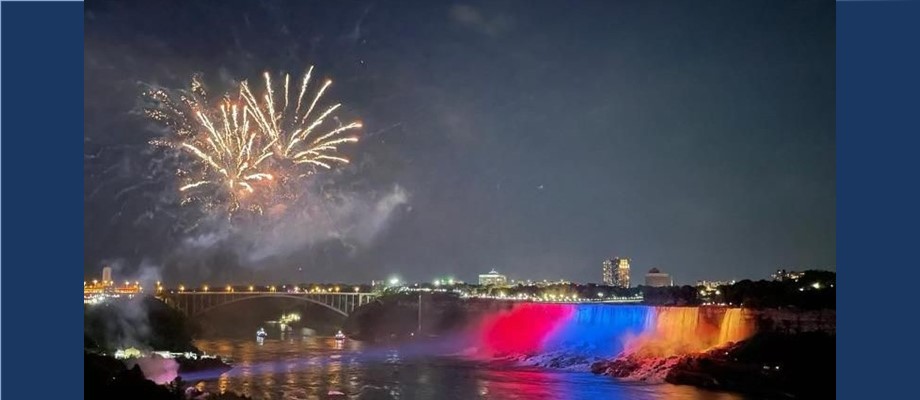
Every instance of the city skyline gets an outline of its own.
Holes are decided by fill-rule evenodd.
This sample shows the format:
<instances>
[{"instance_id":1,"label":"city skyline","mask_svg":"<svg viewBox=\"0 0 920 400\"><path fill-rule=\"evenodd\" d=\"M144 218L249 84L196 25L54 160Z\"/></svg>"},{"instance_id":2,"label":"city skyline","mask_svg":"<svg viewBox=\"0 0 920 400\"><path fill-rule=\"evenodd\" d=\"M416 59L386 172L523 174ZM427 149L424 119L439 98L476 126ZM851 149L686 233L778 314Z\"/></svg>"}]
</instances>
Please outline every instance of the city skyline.
<instances>
[{"instance_id":1,"label":"city skyline","mask_svg":"<svg viewBox=\"0 0 920 400\"><path fill-rule=\"evenodd\" d=\"M677 21L652 4L597 2L570 11L548 3L519 8L505 3L437 4L423 2L397 7L271 1L244 3L224 8L96 1L85 5L84 276L94 276L106 264L120 277L158 276L173 281L368 281L395 274L418 282L449 274L470 282L494 266L509 277L598 282L600 261L620 253L634 260L633 271L659 267L681 282L769 277L778 267L793 265L835 269L834 4L767 2L757 7L727 2L711 7L677 3L668 6ZM269 223L229 225L179 205L175 172L168 160L150 149L149 142L161 133L137 109L142 85L179 89L199 72L215 92L229 90L242 79L258 82L265 71L299 75L313 64L322 78L334 79L329 98L343 103L341 122L361 120L360 142L344 151L352 163L311 179L303 190L308 201L301 214ZM227 34L202 33L198 27L228 26ZM174 25L177 16L196 23ZM630 280L640 283L642 274L633 272Z\"/></svg>"}]
</instances>

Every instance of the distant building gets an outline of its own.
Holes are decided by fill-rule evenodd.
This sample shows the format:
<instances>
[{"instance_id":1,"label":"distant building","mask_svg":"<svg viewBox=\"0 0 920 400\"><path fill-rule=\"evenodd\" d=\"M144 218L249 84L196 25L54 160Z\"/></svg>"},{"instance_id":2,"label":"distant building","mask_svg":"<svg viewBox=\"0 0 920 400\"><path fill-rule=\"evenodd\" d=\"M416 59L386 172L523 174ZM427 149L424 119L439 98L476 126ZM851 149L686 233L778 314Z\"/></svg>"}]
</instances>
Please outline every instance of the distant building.
<instances>
[{"instance_id":1,"label":"distant building","mask_svg":"<svg viewBox=\"0 0 920 400\"><path fill-rule=\"evenodd\" d=\"M669 274L662 272L656 268L652 268L645 276L645 285L652 287L664 287L673 285L672 279Z\"/></svg>"},{"instance_id":2,"label":"distant building","mask_svg":"<svg viewBox=\"0 0 920 400\"><path fill-rule=\"evenodd\" d=\"M479 285L504 285L508 282L506 276L499 273L493 268L488 274L479 274Z\"/></svg>"},{"instance_id":3,"label":"distant building","mask_svg":"<svg viewBox=\"0 0 920 400\"><path fill-rule=\"evenodd\" d=\"M613 260L607 260L603 261L602 266L602 281L604 285L613 286L614 272L613 274L614 267Z\"/></svg>"},{"instance_id":4,"label":"distant building","mask_svg":"<svg viewBox=\"0 0 920 400\"><path fill-rule=\"evenodd\" d=\"M107 298L124 296L130 298L141 293L143 290L139 282L135 281L133 284L126 281L124 286L116 285L112 277L112 269L109 267L104 267L102 271L102 281L95 280L88 282L84 281L84 304L95 304L103 301Z\"/></svg>"},{"instance_id":5,"label":"distant building","mask_svg":"<svg viewBox=\"0 0 920 400\"><path fill-rule=\"evenodd\" d=\"M789 280L796 281L801 278L804 274L803 272L795 271L788 271L784 269L781 269L772 274L772 279L776 281L784 281Z\"/></svg>"},{"instance_id":6,"label":"distant building","mask_svg":"<svg viewBox=\"0 0 920 400\"><path fill-rule=\"evenodd\" d=\"M629 260L626 258L618 258L605 260L602 265L602 273L603 283L606 285L626 288L630 287L630 271Z\"/></svg>"},{"instance_id":7,"label":"distant building","mask_svg":"<svg viewBox=\"0 0 920 400\"><path fill-rule=\"evenodd\" d=\"M728 281L713 281L701 280L697 282L696 286L701 289L707 291L715 291L721 286L729 286L734 284L735 282L734 280Z\"/></svg>"}]
</instances>

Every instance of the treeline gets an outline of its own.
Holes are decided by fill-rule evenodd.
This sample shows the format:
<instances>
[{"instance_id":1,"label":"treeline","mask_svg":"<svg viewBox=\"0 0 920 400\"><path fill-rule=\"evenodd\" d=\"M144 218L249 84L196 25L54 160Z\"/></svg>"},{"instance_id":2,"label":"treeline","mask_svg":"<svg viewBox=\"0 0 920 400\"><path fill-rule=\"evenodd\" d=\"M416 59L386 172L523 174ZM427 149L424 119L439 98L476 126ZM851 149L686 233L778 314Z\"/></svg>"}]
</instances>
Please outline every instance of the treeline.
<instances>
[{"instance_id":1,"label":"treeline","mask_svg":"<svg viewBox=\"0 0 920 400\"><path fill-rule=\"evenodd\" d=\"M730 285L723 285L714 290L703 287L684 286L676 287L639 287L643 294L645 304L654 305L698 305L706 303L725 304L750 308L779 308L792 307L802 309L836 309L836 273L829 271L808 270L804 272L800 278L777 281L759 280L761 281L743 280Z\"/></svg>"},{"instance_id":2,"label":"treeline","mask_svg":"<svg viewBox=\"0 0 920 400\"><path fill-rule=\"evenodd\" d=\"M497 297L517 298L522 295L529 299L538 299L563 301L593 299L602 300L614 297L631 297L642 294L644 304L663 306L690 306L706 304L723 304L753 308L771 308L794 307L804 309L836 309L836 273L829 271L810 270L803 272L799 278L776 281L759 280L761 281L743 280L730 285L724 285L714 289L700 286L681 286L659 287L640 286L628 288L624 288L593 284L580 284L570 283L535 286L518 285L507 287L498 286L456 285L452 288L474 295L481 295Z\"/></svg>"}]
</instances>

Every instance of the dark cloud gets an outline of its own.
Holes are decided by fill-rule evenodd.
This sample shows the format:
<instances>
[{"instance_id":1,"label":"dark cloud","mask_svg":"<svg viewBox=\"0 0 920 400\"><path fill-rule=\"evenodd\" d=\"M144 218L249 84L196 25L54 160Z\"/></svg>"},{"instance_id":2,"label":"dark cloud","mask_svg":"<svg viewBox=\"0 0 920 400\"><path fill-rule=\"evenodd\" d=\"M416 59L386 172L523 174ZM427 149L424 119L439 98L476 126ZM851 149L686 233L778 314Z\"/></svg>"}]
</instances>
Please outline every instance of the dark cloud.
<instances>
[{"instance_id":1,"label":"dark cloud","mask_svg":"<svg viewBox=\"0 0 920 400\"><path fill-rule=\"evenodd\" d=\"M488 15L483 13L479 8L466 4L456 4L450 7L449 13L451 20L463 26L486 35L493 36L499 35L511 29L513 20L509 17L502 15Z\"/></svg>"}]
</instances>

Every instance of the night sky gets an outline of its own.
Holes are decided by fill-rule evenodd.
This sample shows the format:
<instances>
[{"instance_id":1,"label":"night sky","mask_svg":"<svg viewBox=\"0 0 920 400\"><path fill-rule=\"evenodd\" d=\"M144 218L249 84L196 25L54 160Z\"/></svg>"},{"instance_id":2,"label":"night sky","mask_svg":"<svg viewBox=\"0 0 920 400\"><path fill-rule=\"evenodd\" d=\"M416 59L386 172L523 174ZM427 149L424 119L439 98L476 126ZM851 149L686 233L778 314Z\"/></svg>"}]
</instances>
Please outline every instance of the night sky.
<instances>
[{"instance_id":1,"label":"night sky","mask_svg":"<svg viewBox=\"0 0 920 400\"><path fill-rule=\"evenodd\" d=\"M777 268L835 269L835 3L828 1L668 1L493 1L458 3L427 1L260 1L178 1L132 2L93 0L85 4L85 149L85 277L99 277L102 265L115 265L117 277L155 276L167 282L364 282L396 275L415 281L450 275L468 281L493 267L515 279L567 279L580 282L600 282L601 261L614 256L631 257L634 282L653 266L672 274L679 284L703 279L764 278ZM146 143L161 133L137 111L141 84L183 87L194 72L203 73L212 90L230 90L235 79L257 80L263 71L301 73L311 65L336 81L328 95L344 103L345 114L363 120L362 142L346 150L353 164L317 178L309 190L336 193L344 200L333 205L316 195L319 210L332 210L328 217L291 221L245 236L226 236L220 224L190 228L196 212L177 206L170 162Z\"/></svg>"}]
</instances>

